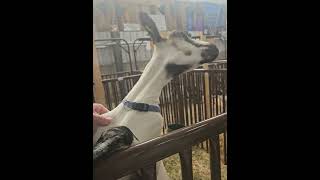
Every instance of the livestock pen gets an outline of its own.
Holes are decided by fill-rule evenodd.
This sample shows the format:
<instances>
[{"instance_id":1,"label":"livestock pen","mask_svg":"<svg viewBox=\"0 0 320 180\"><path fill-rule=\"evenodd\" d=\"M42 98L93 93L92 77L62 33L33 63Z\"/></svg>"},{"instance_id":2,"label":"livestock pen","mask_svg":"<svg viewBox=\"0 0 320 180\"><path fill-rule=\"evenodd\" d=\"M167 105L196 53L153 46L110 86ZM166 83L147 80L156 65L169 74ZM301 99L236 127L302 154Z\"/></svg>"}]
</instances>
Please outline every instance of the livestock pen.
<instances>
[{"instance_id":1,"label":"livestock pen","mask_svg":"<svg viewBox=\"0 0 320 180\"><path fill-rule=\"evenodd\" d=\"M211 172L207 169L209 174L217 170L212 170L214 160L217 165L214 167L219 169L219 173L216 172L207 177L216 175L214 179L220 179L224 177L227 160L226 140L227 136L226 120L227 104L227 60L219 60L176 77L169 84L164 87L159 98L160 102L161 113L164 119L163 136L156 139L155 141L147 142L131 147L123 152L116 153L115 157L131 150L137 151L146 148L153 152L152 147L155 149L157 143L164 143L163 138L169 138L174 137L170 134L179 132L180 138L187 135L185 129L192 127L203 127L198 125L208 120L213 121L214 117L219 117L223 114L224 120L223 127L219 132L214 135L214 141L206 136L189 144L190 147L194 147L193 154L194 159L192 159L195 165L196 153L206 157L211 165ZM117 106L140 78L142 71L138 69L136 65L132 65L136 70L101 75L103 85L105 94L105 101L107 108L111 110ZM170 153L165 156L160 156L164 161L165 166L169 166L173 161L175 165L179 164L174 170L181 168L180 172L183 179L189 179L190 171L189 167L185 170L186 156L190 162L190 152L181 152L181 149L173 151L176 153ZM99 162L95 167L97 177L107 177L105 173L100 172L99 168L107 165L110 160L107 159ZM176 124L185 126L186 127L169 133L170 125ZM173 152L168 144L163 150ZM159 158L157 153L153 151L154 158ZM122 169L124 167L120 163L118 168ZM174 180L173 175L169 172L169 176ZM145 167L142 161L140 168ZM196 173L191 176L197 179ZM126 164L131 161L126 159ZM213 145L218 149L214 150ZM178 161L180 159L181 167ZM119 174L123 175L129 172ZM135 58L132 62L136 62ZM219 156L214 158L211 156ZM180 158L178 158L177 153L178 153Z\"/></svg>"}]
</instances>

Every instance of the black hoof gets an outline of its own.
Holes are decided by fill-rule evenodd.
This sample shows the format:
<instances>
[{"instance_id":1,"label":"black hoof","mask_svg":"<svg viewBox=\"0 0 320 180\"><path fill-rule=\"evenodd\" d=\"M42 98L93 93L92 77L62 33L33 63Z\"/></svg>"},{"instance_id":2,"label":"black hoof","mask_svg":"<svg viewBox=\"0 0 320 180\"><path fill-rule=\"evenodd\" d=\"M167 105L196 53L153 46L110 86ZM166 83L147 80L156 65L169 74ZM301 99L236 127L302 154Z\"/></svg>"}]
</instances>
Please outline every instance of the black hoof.
<instances>
[{"instance_id":1,"label":"black hoof","mask_svg":"<svg viewBox=\"0 0 320 180\"><path fill-rule=\"evenodd\" d=\"M115 127L110 129L101 135L101 136L96 143L93 148L93 160L97 160L96 159L101 157L101 156L105 157L109 157L110 156L114 153L118 151L123 150L129 147L132 143L134 138L138 140L135 136L130 129L124 126L118 126L120 127Z\"/></svg>"}]
</instances>

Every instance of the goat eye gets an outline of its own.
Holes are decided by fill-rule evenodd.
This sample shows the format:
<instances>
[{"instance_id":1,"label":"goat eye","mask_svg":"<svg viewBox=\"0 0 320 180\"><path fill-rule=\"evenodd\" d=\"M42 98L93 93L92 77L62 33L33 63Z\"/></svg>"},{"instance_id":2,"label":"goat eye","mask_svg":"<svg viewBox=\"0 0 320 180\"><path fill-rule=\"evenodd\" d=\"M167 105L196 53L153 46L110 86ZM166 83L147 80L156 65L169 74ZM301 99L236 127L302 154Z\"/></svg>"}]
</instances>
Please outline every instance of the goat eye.
<instances>
[{"instance_id":1,"label":"goat eye","mask_svg":"<svg viewBox=\"0 0 320 180\"><path fill-rule=\"evenodd\" d=\"M187 56L189 56L193 53L189 50L185 51L184 50L184 54Z\"/></svg>"}]
</instances>

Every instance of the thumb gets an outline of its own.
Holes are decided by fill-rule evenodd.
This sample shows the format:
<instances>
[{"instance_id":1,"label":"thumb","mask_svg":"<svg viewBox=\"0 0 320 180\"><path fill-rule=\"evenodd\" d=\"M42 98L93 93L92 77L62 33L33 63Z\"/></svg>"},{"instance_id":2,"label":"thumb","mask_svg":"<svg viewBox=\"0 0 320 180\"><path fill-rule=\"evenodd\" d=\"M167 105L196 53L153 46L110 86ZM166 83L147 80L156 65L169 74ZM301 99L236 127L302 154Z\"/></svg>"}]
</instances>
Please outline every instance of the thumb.
<instances>
[{"instance_id":1,"label":"thumb","mask_svg":"<svg viewBox=\"0 0 320 180\"><path fill-rule=\"evenodd\" d=\"M94 113L93 116L93 120L96 125L101 126L105 126L110 124L112 119L112 118L105 116L104 116L97 114Z\"/></svg>"}]
</instances>

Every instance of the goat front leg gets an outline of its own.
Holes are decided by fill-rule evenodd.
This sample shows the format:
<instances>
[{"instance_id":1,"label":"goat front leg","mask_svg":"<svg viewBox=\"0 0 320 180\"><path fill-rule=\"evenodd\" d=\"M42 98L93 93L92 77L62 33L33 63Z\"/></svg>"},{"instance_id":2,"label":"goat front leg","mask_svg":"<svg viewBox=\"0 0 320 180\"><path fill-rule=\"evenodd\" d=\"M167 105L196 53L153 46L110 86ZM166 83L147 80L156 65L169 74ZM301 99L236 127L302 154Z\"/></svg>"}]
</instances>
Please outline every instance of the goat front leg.
<instances>
[{"instance_id":1,"label":"goat front leg","mask_svg":"<svg viewBox=\"0 0 320 180\"><path fill-rule=\"evenodd\" d=\"M130 129L124 126L118 126L120 127L115 127L108 130L104 133L101 135L93 149L93 159L95 160L100 157L102 156L107 157L111 156L113 153L127 148L132 144L134 138L137 139Z\"/></svg>"}]
</instances>

